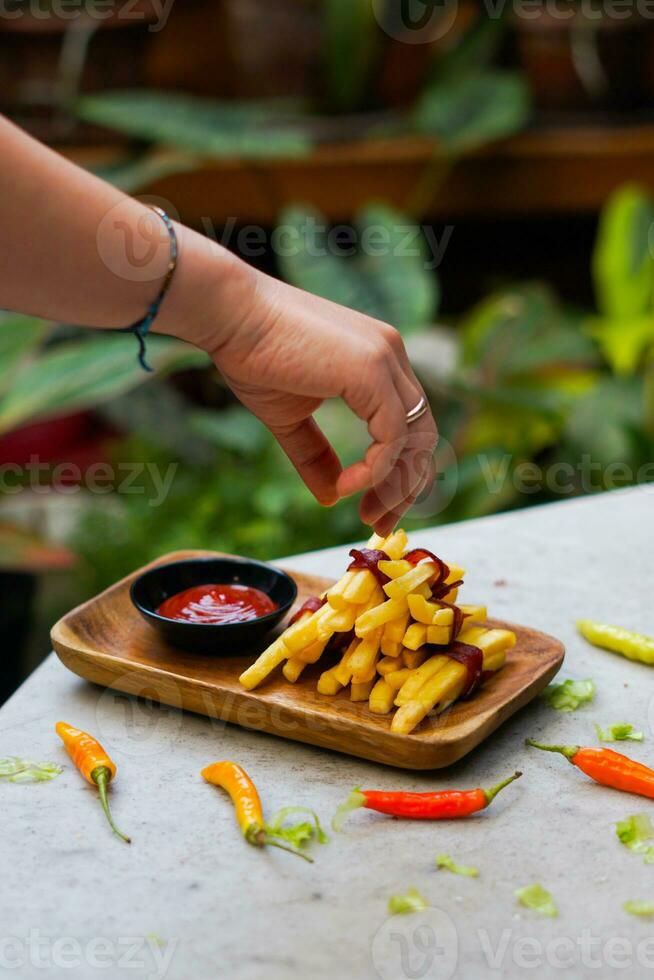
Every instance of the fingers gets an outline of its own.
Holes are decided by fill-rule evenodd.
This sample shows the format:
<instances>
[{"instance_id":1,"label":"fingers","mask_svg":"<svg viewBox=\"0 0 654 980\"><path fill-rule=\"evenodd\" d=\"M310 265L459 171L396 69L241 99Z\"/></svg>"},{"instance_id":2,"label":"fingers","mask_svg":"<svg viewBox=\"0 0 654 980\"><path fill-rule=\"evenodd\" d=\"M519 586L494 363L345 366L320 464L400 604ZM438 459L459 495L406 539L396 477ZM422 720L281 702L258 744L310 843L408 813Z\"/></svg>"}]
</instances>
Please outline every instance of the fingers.
<instances>
[{"instance_id":1,"label":"fingers","mask_svg":"<svg viewBox=\"0 0 654 980\"><path fill-rule=\"evenodd\" d=\"M373 442L363 459L343 472L337 483L337 490L343 496L368 489L361 502L360 511L363 520L377 529L396 522L428 483L433 452L437 443L436 425L429 411L422 418L409 425L405 416L417 405L424 394L410 367L405 368L406 353L400 339L391 343L387 341L382 344L383 357L376 359L373 372L359 372L354 390L344 392L345 399L358 416L366 420Z\"/></svg>"},{"instance_id":2,"label":"fingers","mask_svg":"<svg viewBox=\"0 0 654 980\"><path fill-rule=\"evenodd\" d=\"M295 467L303 481L319 502L326 506L332 506L339 498L337 483L343 469L336 453L312 417L289 426L271 429L280 445Z\"/></svg>"}]
</instances>

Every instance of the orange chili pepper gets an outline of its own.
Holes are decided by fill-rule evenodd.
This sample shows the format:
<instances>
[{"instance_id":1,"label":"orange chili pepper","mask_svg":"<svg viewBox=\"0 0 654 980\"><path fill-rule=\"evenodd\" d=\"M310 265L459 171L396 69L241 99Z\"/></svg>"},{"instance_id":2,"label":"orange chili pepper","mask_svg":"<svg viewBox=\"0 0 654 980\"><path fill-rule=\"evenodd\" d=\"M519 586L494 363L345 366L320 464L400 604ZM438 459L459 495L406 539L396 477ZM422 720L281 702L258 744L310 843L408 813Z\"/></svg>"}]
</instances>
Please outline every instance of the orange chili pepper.
<instances>
[{"instance_id":1,"label":"orange chili pepper","mask_svg":"<svg viewBox=\"0 0 654 980\"><path fill-rule=\"evenodd\" d=\"M104 812L111 827L118 837L130 844L132 840L120 832L114 824L109 807L107 795L107 787L116 774L116 767L99 742L90 735L63 722L58 722L55 727L56 732L60 736L71 759L84 778L91 784L97 787Z\"/></svg>"},{"instance_id":2,"label":"orange chili pepper","mask_svg":"<svg viewBox=\"0 0 654 980\"><path fill-rule=\"evenodd\" d=\"M574 765L596 782L619 790L647 797L654 798L654 770L622 754L606 748L594 748L569 745L544 745L531 739L526 739L527 744L542 750L561 753Z\"/></svg>"},{"instance_id":3,"label":"orange chili pepper","mask_svg":"<svg viewBox=\"0 0 654 980\"><path fill-rule=\"evenodd\" d=\"M312 863L312 858L273 839L267 831L260 798L255 785L242 767L232 761L220 761L207 766L200 773L208 783L222 788L228 792L234 804L238 823L247 842L253 846L262 847L269 844L299 856Z\"/></svg>"}]
</instances>

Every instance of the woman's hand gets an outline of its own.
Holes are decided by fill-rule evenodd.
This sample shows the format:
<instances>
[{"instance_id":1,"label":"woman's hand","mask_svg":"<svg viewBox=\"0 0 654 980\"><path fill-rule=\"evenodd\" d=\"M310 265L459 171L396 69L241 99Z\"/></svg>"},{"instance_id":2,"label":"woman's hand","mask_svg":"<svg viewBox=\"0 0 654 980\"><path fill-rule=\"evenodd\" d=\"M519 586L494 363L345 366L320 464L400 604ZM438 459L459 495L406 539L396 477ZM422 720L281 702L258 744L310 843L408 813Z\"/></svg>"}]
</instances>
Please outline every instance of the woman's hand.
<instances>
[{"instance_id":1,"label":"woman's hand","mask_svg":"<svg viewBox=\"0 0 654 980\"><path fill-rule=\"evenodd\" d=\"M310 490L322 504L333 505L339 498L366 490L360 506L361 519L382 534L390 533L398 520L432 479L432 456L438 440L436 425L430 411L409 425L405 417L425 395L412 370L400 334L389 325L304 292L259 273L253 273L251 290L243 289L243 295L215 343L205 345L233 392L273 433ZM343 471L337 455L312 417L324 399L341 397L367 426L372 442L363 459Z\"/></svg>"}]
</instances>

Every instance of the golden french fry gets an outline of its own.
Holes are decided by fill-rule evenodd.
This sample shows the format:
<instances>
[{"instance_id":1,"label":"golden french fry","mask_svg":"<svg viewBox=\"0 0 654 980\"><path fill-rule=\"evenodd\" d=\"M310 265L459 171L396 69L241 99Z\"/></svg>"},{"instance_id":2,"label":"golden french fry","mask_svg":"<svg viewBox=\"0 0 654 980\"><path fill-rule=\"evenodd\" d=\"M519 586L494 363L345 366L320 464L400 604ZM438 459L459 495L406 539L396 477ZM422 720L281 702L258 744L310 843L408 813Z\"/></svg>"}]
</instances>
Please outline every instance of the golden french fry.
<instances>
[{"instance_id":1,"label":"golden french fry","mask_svg":"<svg viewBox=\"0 0 654 980\"><path fill-rule=\"evenodd\" d=\"M377 564L380 571L393 580L401 577L415 567L409 562L403 559L384 561L386 560L382 560Z\"/></svg>"},{"instance_id":2,"label":"golden french fry","mask_svg":"<svg viewBox=\"0 0 654 980\"><path fill-rule=\"evenodd\" d=\"M349 659L348 664L352 671L352 678L355 683L362 683L374 678L376 671L376 663L379 656L379 646L381 638L381 630L379 629L368 634L362 639Z\"/></svg>"},{"instance_id":3,"label":"golden french fry","mask_svg":"<svg viewBox=\"0 0 654 980\"><path fill-rule=\"evenodd\" d=\"M309 664L317 662L324 651L327 644L328 640L317 640L317 641L294 655L294 658L300 659L307 664Z\"/></svg>"},{"instance_id":4,"label":"golden french fry","mask_svg":"<svg viewBox=\"0 0 654 980\"><path fill-rule=\"evenodd\" d=\"M395 693L394 689L388 684L384 678L380 678L374 685L370 694L369 701L369 708L372 713L384 715L389 713L392 710Z\"/></svg>"},{"instance_id":5,"label":"golden french fry","mask_svg":"<svg viewBox=\"0 0 654 980\"><path fill-rule=\"evenodd\" d=\"M458 588L454 588L442 597L442 601L450 603L455 603L457 599L458 595Z\"/></svg>"},{"instance_id":6,"label":"golden french fry","mask_svg":"<svg viewBox=\"0 0 654 980\"><path fill-rule=\"evenodd\" d=\"M458 606L468 621L481 622L485 622L487 618L487 610L486 606L478 605L462 604Z\"/></svg>"},{"instance_id":7,"label":"golden french fry","mask_svg":"<svg viewBox=\"0 0 654 980\"><path fill-rule=\"evenodd\" d=\"M451 583L457 581L463 580L466 574L465 569L458 566L448 564L449 573L445 580L446 583Z\"/></svg>"},{"instance_id":8,"label":"golden french fry","mask_svg":"<svg viewBox=\"0 0 654 980\"><path fill-rule=\"evenodd\" d=\"M349 602L345 597L345 593L348 588L358 573L354 571L347 571L344 575L327 593L327 599L329 604L335 609L343 609L348 607Z\"/></svg>"},{"instance_id":9,"label":"golden french fry","mask_svg":"<svg viewBox=\"0 0 654 980\"><path fill-rule=\"evenodd\" d=\"M346 686L352 679L352 668L350 664L351 657L354 655L361 641L356 638L352 640L347 649L343 654L339 663L333 668L334 676L341 684L342 686Z\"/></svg>"},{"instance_id":10,"label":"golden french fry","mask_svg":"<svg viewBox=\"0 0 654 980\"><path fill-rule=\"evenodd\" d=\"M429 626L427 629L427 643L435 645L441 645L446 646L451 642L452 636L452 630L451 626Z\"/></svg>"},{"instance_id":11,"label":"golden french fry","mask_svg":"<svg viewBox=\"0 0 654 980\"><path fill-rule=\"evenodd\" d=\"M422 596L414 593L409 595L407 599L410 613L414 620L425 625L432 625L435 615L440 611L444 611L434 602L430 602Z\"/></svg>"},{"instance_id":12,"label":"golden french fry","mask_svg":"<svg viewBox=\"0 0 654 980\"><path fill-rule=\"evenodd\" d=\"M377 670L380 675L383 676L401 667L402 663L398 658L385 656L377 662Z\"/></svg>"},{"instance_id":13,"label":"golden french fry","mask_svg":"<svg viewBox=\"0 0 654 980\"><path fill-rule=\"evenodd\" d=\"M429 651L424 647L414 651L405 649L402 655L403 661L406 667L413 669L418 668L429 657Z\"/></svg>"},{"instance_id":14,"label":"golden french fry","mask_svg":"<svg viewBox=\"0 0 654 980\"><path fill-rule=\"evenodd\" d=\"M307 618L303 617L285 631L282 635L285 644L292 654L298 653L318 640L318 627L322 620L333 612L332 607L326 604Z\"/></svg>"},{"instance_id":15,"label":"golden french fry","mask_svg":"<svg viewBox=\"0 0 654 980\"><path fill-rule=\"evenodd\" d=\"M292 683L296 683L302 673L308 664L307 662L295 657L286 661L282 669L285 679Z\"/></svg>"},{"instance_id":16,"label":"golden french fry","mask_svg":"<svg viewBox=\"0 0 654 980\"><path fill-rule=\"evenodd\" d=\"M408 544L408 538L406 532L402 529L398 529L386 539L380 547L388 556L392 560L399 560L406 549Z\"/></svg>"},{"instance_id":17,"label":"golden french fry","mask_svg":"<svg viewBox=\"0 0 654 980\"><path fill-rule=\"evenodd\" d=\"M256 688L281 662L289 657L289 651L284 642L283 638L279 637L258 657L256 661L241 674L239 678L240 683L248 690Z\"/></svg>"},{"instance_id":18,"label":"golden french fry","mask_svg":"<svg viewBox=\"0 0 654 980\"><path fill-rule=\"evenodd\" d=\"M406 734L413 730L436 705L445 706L458 698L466 685L467 673L465 666L455 661L451 661L428 680L422 687L414 699L402 705L393 717L391 730L398 733ZM495 663L501 666L506 650L515 643L515 634L507 630L487 630L472 628L467 632L475 636L475 643L484 653L483 669L495 669Z\"/></svg>"},{"instance_id":19,"label":"golden french fry","mask_svg":"<svg viewBox=\"0 0 654 980\"><path fill-rule=\"evenodd\" d=\"M384 679L389 686L395 691L399 691L405 682L406 682L413 672L410 668L405 667L389 673L384 676Z\"/></svg>"},{"instance_id":20,"label":"golden french fry","mask_svg":"<svg viewBox=\"0 0 654 980\"><path fill-rule=\"evenodd\" d=\"M436 655L427 659L421 666L414 670L398 692L394 702L398 707L414 699L418 694L420 690L426 682L451 661L451 659L442 655Z\"/></svg>"},{"instance_id":21,"label":"golden french fry","mask_svg":"<svg viewBox=\"0 0 654 980\"><path fill-rule=\"evenodd\" d=\"M335 695L345 686L339 682L334 675L334 668L332 668L322 673L318 681L317 687L318 693L331 696Z\"/></svg>"},{"instance_id":22,"label":"golden french fry","mask_svg":"<svg viewBox=\"0 0 654 980\"><path fill-rule=\"evenodd\" d=\"M353 576L344 592L344 598L347 603L360 606L364 604L369 600L375 589L377 581L372 572L366 569L359 569L354 572Z\"/></svg>"},{"instance_id":23,"label":"golden french fry","mask_svg":"<svg viewBox=\"0 0 654 980\"><path fill-rule=\"evenodd\" d=\"M380 647L381 652L384 656L392 659L396 659L400 657L403 649L403 645L402 642L390 642L384 638L383 633Z\"/></svg>"},{"instance_id":24,"label":"golden french fry","mask_svg":"<svg viewBox=\"0 0 654 980\"><path fill-rule=\"evenodd\" d=\"M425 562L413 567L403 575L389 582L384 586L384 590L387 596L393 600L399 600L407 596L417 588L432 579L436 572L436 566L431 562Z\"/></svg>"},{"instance_id":25,"label":"golden french fry","mask_svg":"<svg viewBox=\"0 0 654 980\"><path fill-rule=\"evenodd\" d=\"M408 607L401 616L386 623L383 632L383 639L387 640L390 642L401 643L408 627L410 618Z\"/></svg>"},{"instance_id":26,"label":"golden french fry","mask_svg":"<svg viewBox=\"0 0 654 980\"><path fill-rule=\"evenodd\" d=\"M408 606L405 598L398 600L388 600L360 614L355 621L355 629L357 636L364 637L369 633L402 615Z\"/></svg>"},{"instance_id":27,"label":"golden french fry","mask_svg":"<svg viewBox=\"0 0 654 980\"><path fill-rule=\"evenodd\" d=\"M428 627L421 623L412 623L408 628L403 639L403 645L409 650L417 650L427 642L427 633Z\"/></svg>"},{"instance_id":28,"label":"golden french fry","mask_svg":"<svg viewBox=\"0 0 654 980\"><path fill-rule=\"evenodd\" d=\"M352 682L351 687L351 701L358 702L368 701L375 682L373 678L368 681L362 682Z\"/></svg>"},{"instance_id":29,"label":"golden french fry","mask_svg":"<svg viewBox=\"0 0 654 980\"><path fill-rule=\"evenodd\" d=\"M335 633L348 632L353 628L357 610L353 607L348 607L344 609L335 609L328 606L328 611L320 620L317 627L317 636L318 640L328 640Z\"/></svg>"}]
</instances>

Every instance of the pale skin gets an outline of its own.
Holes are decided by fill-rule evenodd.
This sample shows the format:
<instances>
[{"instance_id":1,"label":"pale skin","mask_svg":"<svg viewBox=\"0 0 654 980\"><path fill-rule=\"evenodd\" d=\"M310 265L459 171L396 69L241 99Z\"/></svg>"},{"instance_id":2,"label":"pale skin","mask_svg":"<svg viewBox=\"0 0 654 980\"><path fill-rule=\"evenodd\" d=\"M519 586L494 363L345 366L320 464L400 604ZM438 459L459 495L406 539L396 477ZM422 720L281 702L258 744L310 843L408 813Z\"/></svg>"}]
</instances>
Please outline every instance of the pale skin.
<instances>
[{"instance_id":1,"label":"pale skin","mask_svg":"<svg viewBox=\"0 0 654 980\"><path fill-rule=\"evenodd\" d=\"M432 455L437 442L437 428L430 411L409 426L405 416L424 396L398 332L391 326L285 284L250 267L220 245L176 222L179 247L178 267L152 330L178 337L207 352L238 399L270 429L317 500L328 507L346 496L361 492L360 517L380 534L387 534L432 479ZM4 244L0 252L0 308L98 328L118 329L141 319L160 289L169 257L169 240L163 224L147 206L73 165L0 117L0 223ZM371 443L363 459L346 469L312 417L327 398L341 398L368 427Z\"/></svg>"}]
</instances>

